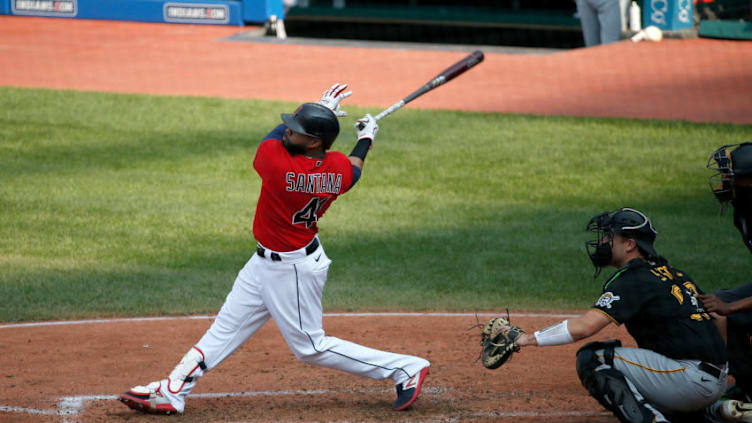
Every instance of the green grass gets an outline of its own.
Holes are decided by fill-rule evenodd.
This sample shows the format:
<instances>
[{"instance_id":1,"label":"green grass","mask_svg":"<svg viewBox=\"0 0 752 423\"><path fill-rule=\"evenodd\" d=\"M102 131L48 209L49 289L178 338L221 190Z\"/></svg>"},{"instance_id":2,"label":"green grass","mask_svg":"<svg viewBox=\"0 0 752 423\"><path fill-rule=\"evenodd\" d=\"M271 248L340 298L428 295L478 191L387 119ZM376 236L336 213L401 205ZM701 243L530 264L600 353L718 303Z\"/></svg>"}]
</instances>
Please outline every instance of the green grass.
<instances>
[{"instance_id":1,"label":"green grass","mask_svg":"<svg viewBox=\"0 0 752 423\"><path fill-rule=\"evenodd\" d=\"M597 212L622 206L634 206L648 213L660 234L655 247L676 266L684 269L705 289L736 285L749 279L752 262L728 216L719 217L717 204L708 187L705 160L717 146L749 140L752 127L617 119L590 119L434 111L405 109L382 121L375 148L369 155L362 181L331 208L320 224L322 242L333 261L324 298L325 310L562 310L588 307L597 297L606 273L595 281L584 248L586 221ZM290 103L0 88L0 321L13 321L130 315L216 313L237 274L256 247L250 229L261 182L250 164L260 139L295 105ZM354 144L352 125L361 114L378 110L346 107L349 113L334 149L348 153Z\"/></svg>"}]
</instances>

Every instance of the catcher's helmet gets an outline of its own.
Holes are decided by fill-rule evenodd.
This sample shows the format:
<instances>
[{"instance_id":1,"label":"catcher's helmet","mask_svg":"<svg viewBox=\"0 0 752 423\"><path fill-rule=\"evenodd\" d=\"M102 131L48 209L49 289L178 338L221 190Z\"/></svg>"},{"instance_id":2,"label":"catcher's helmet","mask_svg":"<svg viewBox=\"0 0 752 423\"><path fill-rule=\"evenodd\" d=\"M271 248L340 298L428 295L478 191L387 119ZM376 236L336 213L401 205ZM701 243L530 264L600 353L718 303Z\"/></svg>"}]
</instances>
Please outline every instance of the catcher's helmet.
<instances>
[{"instance_id":1,"label":"catcher's helmet","mask_svg":"<svg viewBox=\"0 0 752 423\"><path fill-rule=\"evenodd\" d=\"M653 246L657 233L648 217L643 213L633 208L622 208L614 211L607 211L591 218L585 229L596 234L596 238L586 242L587 252L596 268L596 277L601 268L608 265L611 259L611 242L615 234L634 239L640 249L648 260L655 261L661 259Z\"/></svg>"},{"instance_id":2,"label":"catcher's helmet","mask_svg":"<svg viewBox=\"0 0 752 423\"><path fill-rule=\"evenodd\" d=\"M288 128L295 132L317 138L321 139L324 144L325 149L331 147L339 132L340 128L338 120L335 114L327 107L317 103L304 103L297 108L293 114L281 114L282 120Z\"/></svg>"},{"instance_id":3,"label":"catcher's helmet","mask_svg":"<svg viewBox=\"0 0 752 423\"><path fill-rule=\"evenodd\" d=\"M742 180L752 184L752 141L739 144L725 145L714 151L708 159L707 168L716 171L709 179L710 186L712 191L719 202L724 203L734 200L734 194L733 189L734 185L739 185Z\"/></svg>"}]
</instances>

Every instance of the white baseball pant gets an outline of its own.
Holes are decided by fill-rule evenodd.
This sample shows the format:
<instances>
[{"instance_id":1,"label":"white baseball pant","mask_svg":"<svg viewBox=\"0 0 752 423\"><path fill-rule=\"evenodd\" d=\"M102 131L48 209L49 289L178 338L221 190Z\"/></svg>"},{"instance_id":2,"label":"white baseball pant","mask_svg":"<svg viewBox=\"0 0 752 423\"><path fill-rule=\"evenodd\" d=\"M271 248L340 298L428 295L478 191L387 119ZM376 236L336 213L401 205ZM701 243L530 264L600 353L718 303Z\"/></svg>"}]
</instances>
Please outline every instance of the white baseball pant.
<instances>
[{"instance_id":1,"label":"white baseball pant","mask_svg":"<svg viewBox=\"0 0 752 423\"><path fill-rule=\"evenodd\" d=\"M313 253L306 255L305 248L290 252L277 252L281 261L272 261L270 250L266 250L265 258L255 253L239 273L231 291L212 325L195 346L202 353L206 369L196 368L191 374L193 380L183 384L179 392L168 393L172 403L176 400L182 402L195 385L198 377L217 366L247 340L272 317L275 321L284 339L297 358L306 363L339 370L356 375L377 379L391 378L395 384L402 383L430 364L427 360L417 357L376 350L330 336L326 336L322 327L323 314L321 300L331 262L324 250L320 245Z\"/></svg>"}]
</instances>

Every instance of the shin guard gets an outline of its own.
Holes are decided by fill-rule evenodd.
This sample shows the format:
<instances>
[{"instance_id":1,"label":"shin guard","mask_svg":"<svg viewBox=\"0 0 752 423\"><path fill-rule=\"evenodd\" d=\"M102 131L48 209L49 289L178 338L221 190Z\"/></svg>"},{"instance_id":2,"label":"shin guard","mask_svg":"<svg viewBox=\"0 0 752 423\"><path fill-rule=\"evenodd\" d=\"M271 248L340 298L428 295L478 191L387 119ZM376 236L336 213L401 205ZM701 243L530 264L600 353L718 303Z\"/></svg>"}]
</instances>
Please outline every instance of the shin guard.
<instances>
[{"instance_id":1,"label":"shin guard","mask_svg":"<svg viewBox=\"0 0 752 423\"><path fill-rule=\"evenodd\" d=\"M180 362L169 375L169 380L168 389L171 394L178 394L182 391L188 391L183 395L187 395L196 383L196 380L202 376L207 367L204 362L204 355L198 348L192 347L185 355Z\"/></svg>"},{"instance_id":2,"label":"shin guard","mask_svg":"<svg viewBox=\"0 0 752 423\"><path fill-rule=\"evenodd\" d=\"M577 373L583 385L598 402L611 412L623 423L649 423L666 421L662 414L645 402L642 396L632 390L628 382L622 373L612 367L615 344L592 343L584 346L577 352ZM604 361L611 364L605 364L597 357L596 349L604 349Z\"/></svg>"}]
</instances>

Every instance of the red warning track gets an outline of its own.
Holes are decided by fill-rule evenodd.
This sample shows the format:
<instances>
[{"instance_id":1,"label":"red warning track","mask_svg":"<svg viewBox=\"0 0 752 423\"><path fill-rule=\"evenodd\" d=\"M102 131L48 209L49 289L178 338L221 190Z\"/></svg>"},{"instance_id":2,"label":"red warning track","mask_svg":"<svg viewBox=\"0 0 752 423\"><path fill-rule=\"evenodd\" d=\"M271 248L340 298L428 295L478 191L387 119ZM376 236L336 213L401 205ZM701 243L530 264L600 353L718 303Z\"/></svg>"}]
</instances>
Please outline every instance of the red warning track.
<instances>
[{"instance_id":1,"label":"red warning track","mask_svg":"<svg viewBox=\"0 0 752 423\"><path fill-rule=\"evenodd\" d=\"M19 17L0 16L0 85L123 92L270 99L300 102L317 98L326 87L337 81L349 83L354 93L348 104L384 107L393 104L468 52L305 45L223 40L248 28ZM657 43L626 41L596 48L571 50L549 55L515 55L487 52L484 63L436 91L415 101L408 107L558 115L670 119L704 122L752 123L752 43L706 39L668 40Z\"/></svg>"}]
</instances>

